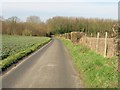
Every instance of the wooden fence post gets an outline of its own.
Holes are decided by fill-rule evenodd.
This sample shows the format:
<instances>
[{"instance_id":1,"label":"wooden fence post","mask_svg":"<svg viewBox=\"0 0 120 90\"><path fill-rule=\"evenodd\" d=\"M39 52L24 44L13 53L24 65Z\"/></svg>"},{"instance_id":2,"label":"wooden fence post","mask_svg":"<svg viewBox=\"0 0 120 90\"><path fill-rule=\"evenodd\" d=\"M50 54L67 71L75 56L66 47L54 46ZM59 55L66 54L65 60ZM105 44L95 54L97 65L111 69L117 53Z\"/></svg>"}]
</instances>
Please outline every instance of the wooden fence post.
<instances>
[{"instance_id":1,"label":"wooden fence post","mask_svg":"<svg viewBox=\"0 0 120 90\"><path fill-rule=\"evenodd\" d=\"M90 47L92 50L92 34L91 32L90 41Z\"/></svg>"},{"instance_id":2,"label":"wooden fence post","mask_svg":"<svg viewBox=\"0 0 120 90\"><path fill-rule=\"evenodd\" d=\"M105 44L104 53L104 57L106 57L107 53L107 33L106 31L105 38Z\"/></svg>"},{"instance_id":3,"label":"wooden fence post","mask_svg":"<svg viewBox=\"0 0 120 90\"><path fill-rule=\"evenodd\" d=\"M85 44L87 47L87 34L85 32Z\"/></svg>"},{"instance_id":4,"label":"wooden fence post","mask_svg":"<svg viewBox=\"0 0 120 90\"><path fill-rule=\"evenodd\" d=\"M99 31L97 34L97 39L96 48L96 52L98 52L98 48L99 42Z\"/></svg>"}]
</instances>

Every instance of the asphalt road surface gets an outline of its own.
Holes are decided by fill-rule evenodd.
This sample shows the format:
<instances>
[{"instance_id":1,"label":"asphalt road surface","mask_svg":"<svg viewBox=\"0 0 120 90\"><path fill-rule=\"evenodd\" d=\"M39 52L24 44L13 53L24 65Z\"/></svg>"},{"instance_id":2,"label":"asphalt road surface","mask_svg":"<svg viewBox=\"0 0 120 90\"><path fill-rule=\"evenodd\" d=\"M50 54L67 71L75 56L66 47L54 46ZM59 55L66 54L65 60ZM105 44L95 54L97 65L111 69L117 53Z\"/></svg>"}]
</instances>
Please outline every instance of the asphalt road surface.
<instances>
[{"instance_id":1,"label":"asphalt road surface","mask_svg":"<svg viewBox=\"0 0 120 90\"><path fill-rule=\"evenodd\" d=\"M75 71L74 66L72 62L71 57L68 52L66 48L64 46L60 40L54 38L51 42L40 49L31 55L29 56L24 60L9 71L2 76L2 84L3 88L82 88L83 86L83 84L79 77L78 73Z\"/></svg>"}]
</instances>

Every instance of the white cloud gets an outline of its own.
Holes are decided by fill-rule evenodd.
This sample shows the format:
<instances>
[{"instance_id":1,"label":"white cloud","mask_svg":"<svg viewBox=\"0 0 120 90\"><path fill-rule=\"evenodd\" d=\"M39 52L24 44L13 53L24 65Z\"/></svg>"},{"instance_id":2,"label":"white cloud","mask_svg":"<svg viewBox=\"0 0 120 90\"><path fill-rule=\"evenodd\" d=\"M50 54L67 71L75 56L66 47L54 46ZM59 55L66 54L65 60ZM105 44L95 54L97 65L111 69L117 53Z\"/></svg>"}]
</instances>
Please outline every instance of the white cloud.
<instances>
[{"instance_id":1,"label":"white cloud","mask_svg":"<svg viewBox=\"0 0 120 90\"><path fill-rule=\"evenodd\" d=\"M0 16L2 16L2 4L0 2Z\"/></svg>"},{"instance_id":2,"label":"white cloud","mask_svg":"<svg viewBox=\"0 0 120 90\"><path fill-rule=\"evenodd\" d=\"M47 3L39 2L40 3L34 2L25 2L27 3L23 2L20 3L16 2L12 3L4 2L3 5L3 16L6 17L15 16L19 16L20 18L24 18L31 15L35 15L39 16L44 19L54 16L58 15L61 16L76 16L91 17L108 18L118 19L117 18L117 3L88 3L89 2L84 3L78 2L80 3L67 3L63 2L59 3L55 2L48 2L50 3L46 2Z\"/></svg>"},{"instance_id":3,"label":"white cloud","mask_svg":"<svg viewBox=\"0 0 120 90\"><path fill-rule=\"evenodd\" d=\"M16 0L2 0L2 2L118 2L120 0L83 0L85 1L81 0L18 0L20 1Z\"/></svg>"}]
</instances>

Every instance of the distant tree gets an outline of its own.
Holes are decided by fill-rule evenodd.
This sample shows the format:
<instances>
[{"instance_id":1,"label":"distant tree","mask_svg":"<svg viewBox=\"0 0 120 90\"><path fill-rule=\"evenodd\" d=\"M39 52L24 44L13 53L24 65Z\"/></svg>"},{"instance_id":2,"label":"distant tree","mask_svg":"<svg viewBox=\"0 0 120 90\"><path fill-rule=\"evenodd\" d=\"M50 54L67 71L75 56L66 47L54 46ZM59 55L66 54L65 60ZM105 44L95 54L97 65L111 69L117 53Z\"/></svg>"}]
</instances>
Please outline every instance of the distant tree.
<instances>
[{"instance_id":1,"label":"distant tree","mask_svg":"<svg viewBox=\"0 0 120 90\"><path fill-rule=\"evenodd\" d=\"M14 16L9 18L6 20L6 22L8 26L7 30L11 31L10 32L10 34L14 35L17 34L17 26L20 21L20 19L18 17Z\"/></svg>"},{"instance_id":2,"label":"distant tree","mask_svg":"<svg viewBox=\"0 0 120 90\"><path fill-rule=\"evenodd\" d=\"M32 23L36 23L34 24L38 23L37 24L41 22L40 18L37 16L29 16L28 18L27 16L26 22Z\"/></svg>"},{"instance_id":3,"label":"distant tree","mask_svg":"<svg viewBox=\"0 0 120 90\"><path fill-rule=\"evenodd\" d=\"M0 22L2 22L2 25L0 27L2 26L2 33L4 34L8 34L15 35L13 34L21 35L25 35L42 36L49 36L55 34L59 34L68 33L74 31L78 31L87 33L87 35L93 34L93 36L96 36L96 33L99 32L100 32L100 36L103 37L106 31L108 32L108 36L111 37L113 33L112 28L112 26L116 23L118 22L116 20L106 19L91 18L75 17L65 17L57 16L49 19L45 22L41 21L39 17L37 16L31 16L27 17L25 22L21 21L18 17L14 16L7 19L4 19L1 15L0 17Z\"/></svg>"}]
</instances>

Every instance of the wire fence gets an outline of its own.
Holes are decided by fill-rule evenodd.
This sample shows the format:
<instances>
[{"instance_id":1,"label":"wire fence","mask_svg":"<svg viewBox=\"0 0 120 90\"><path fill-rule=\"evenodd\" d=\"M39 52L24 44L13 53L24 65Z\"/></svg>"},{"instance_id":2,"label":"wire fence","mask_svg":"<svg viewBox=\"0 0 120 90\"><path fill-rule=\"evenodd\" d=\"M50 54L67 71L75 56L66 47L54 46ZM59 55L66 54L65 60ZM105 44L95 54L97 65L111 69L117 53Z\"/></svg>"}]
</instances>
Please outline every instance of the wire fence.
<instances>
[{"instance_id":1,"label":"wire fence","mask_svg":"<svg viewBox=\"0 0 120 90\"><path fill-rule=\"evenodd\" d=\"M109 57L110 58L114 56L115 56L115 50L116 52L115 48L116 50L114 42L114 38L108 38L108 34L106 31L105 34L104 38L100 38L100 33L98 32L95 38L94 36L93 38L92 34L91 32L91 36L88 36L82 32L72 32L70 33L61 34L60 36L66 38L66 39L70 39L74 44L82 44L88 47L92 50L93 50L97 53L103 55L105 57Z\"/></svg>"}]
</instances>

